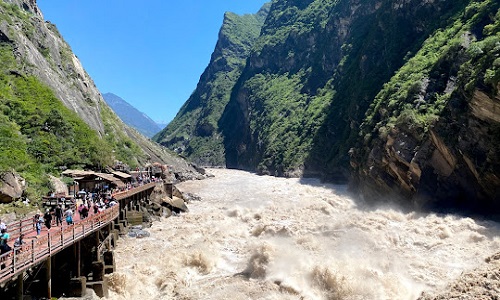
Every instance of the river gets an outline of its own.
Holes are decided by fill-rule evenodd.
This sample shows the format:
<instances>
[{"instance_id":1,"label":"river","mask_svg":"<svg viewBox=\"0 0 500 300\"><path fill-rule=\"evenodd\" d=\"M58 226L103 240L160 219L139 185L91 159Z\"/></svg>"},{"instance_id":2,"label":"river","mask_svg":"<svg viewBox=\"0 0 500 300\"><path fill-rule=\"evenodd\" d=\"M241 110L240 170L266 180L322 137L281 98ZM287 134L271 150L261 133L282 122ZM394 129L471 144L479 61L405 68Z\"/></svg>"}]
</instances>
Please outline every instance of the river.
<instances>
[{"instance_id":1,"label":"river","mask_svg":"<svg viewBox=\"0 0 500 300\"><path fill-rule=\"evenodd\" d=\"M151 237L141 239L125 238L120 240L116 252L117 271L109 276L110 288L110 299L351 299L415 299L424 291L441 289L464 272L483 265L485 258L498 251L500 228L497 223L477 220L460 216L416 213L403 213L391 207L366 208L349 196L344 186L326 184L314 179L290 179L256 175L242 171L214 169L208 171L216 176L207 180L185 182L177 185L180 190L200 196L202 200L189 203L190 212L152 223Z\"/></svg>"}]
</instances>

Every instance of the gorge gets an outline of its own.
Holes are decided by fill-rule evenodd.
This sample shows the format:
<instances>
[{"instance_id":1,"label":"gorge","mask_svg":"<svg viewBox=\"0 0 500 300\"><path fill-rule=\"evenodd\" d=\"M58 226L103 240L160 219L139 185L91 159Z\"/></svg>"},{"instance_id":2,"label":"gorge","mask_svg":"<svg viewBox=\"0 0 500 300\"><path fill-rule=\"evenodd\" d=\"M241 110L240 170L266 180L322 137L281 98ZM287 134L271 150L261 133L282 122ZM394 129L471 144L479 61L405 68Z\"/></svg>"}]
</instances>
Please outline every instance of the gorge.
<instances>
[{"instance_id":1,"label":"gorge","mask_svg":"<svg viewBox=\"0 0 500 300\"><path fill-rule=\"evenodd\" d=\"M239 17L227 13L212 58L195 91L173 121L155 137L158 142L202 165L224 166L286 177L319 177L332 182L348 182L365 198L379 199L383 196L411 208L465 210L482 213L498 212L500 208L498 98L498 1L301 1L279 0L266 5L256 15ZM249 29L262 24L258 35L237 34L243 24ZM261 18L266 15L264 23L255 23L254 18Z\"/></svg>"},{"instance_id":2,"label":"gorge","mask_svg":"<svg viewBox=\"0 0 500 300\"><path fill-rule=\"evenodd\" d=\"M131 169L156 163L170 167L180 190L200 196L202 201L189 203L190 213L154 222L148 239L119 241L119 270L108 277L114 299L447 299L461 296L465 299L498 297L500 188L500 2L495 0L272 0L254 14L240 15L226 12L211 59L196 88L172 122L150 140L120 120L104 100L97 87L54 24L46 21L35 0L2 0L0 4L0 174L24 184L15 197L1 197L0 214L27 199L39 199L51 190L50 176L69 168L101 170L113 165L124 165ZM202 167L220 167L209 170L216 178L187 181L206 171Z\"/></svg>"}]
</instances>

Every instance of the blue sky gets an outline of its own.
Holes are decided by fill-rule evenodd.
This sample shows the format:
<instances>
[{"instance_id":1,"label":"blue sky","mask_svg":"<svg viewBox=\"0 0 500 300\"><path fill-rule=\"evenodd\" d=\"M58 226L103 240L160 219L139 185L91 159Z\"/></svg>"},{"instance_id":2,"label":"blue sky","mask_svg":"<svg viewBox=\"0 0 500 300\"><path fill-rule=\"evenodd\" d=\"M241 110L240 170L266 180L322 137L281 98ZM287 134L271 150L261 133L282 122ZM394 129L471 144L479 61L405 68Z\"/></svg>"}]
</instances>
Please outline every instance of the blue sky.
<instances>
[{"instance_id":1,"label":"blue sky","mask_svg":"<svg viewBox=\"0 0 500 300\"><path fill-rule=\"evenodd\" d=\"M162 0L133 1L129 0L66 0L62 1L48 0L37 0L45 20L55 24L94 81L102 93L110 92L119 96L156 121L171 121L182 105L194 90L201 74L208 64L216 43L218 32L222 23L224 12L229 11L240 14L256 13L267 0L184 0L180 1Z\"/></svg>"}]
</instances>

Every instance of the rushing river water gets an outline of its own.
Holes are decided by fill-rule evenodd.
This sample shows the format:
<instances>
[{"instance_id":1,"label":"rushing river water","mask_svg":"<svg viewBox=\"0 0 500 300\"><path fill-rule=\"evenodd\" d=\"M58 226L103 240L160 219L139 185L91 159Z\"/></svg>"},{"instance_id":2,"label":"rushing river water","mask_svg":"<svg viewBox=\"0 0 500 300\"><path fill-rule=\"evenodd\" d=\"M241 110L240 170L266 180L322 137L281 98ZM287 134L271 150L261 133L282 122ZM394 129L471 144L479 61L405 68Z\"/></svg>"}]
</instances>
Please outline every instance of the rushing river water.
<instances>
[{"instance_id":1,"label":"rushing river water","mask_svg":"<svg viewBox=\"0 0 500 300\"><path fill-rule=\"evenodd\" d=\"M151 237L142 239L125 238L120 240L116 253L117 271L110 276L110 299L380 299L416 299L422 291L440 289L463 272L482 265L486 257L498 251L500 230L497 223L477 221L459 216L412 213L403 213L391 208L366 209L347 195L345 186L327 185L313 179L290 179L260 176L240 171L215 169L209 171L216 176L207 180L186 182L178 185L179 190L199 195L203 200L189 203L190 212L156 222L150 227Z\"/></svg>"}]
</instances>

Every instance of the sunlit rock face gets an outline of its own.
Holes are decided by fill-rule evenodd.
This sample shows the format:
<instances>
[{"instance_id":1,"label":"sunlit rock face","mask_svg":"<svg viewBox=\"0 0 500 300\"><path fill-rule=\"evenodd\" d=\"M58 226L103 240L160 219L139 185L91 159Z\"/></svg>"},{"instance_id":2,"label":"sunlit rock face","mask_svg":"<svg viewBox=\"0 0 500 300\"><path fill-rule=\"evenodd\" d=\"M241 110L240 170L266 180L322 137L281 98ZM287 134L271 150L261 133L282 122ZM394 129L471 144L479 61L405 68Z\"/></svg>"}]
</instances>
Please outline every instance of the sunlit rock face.
<instances>
[{"instance_id":1,"label":"sunlit rock face","mask_svg":"<svg viewBox=\"0 0 500 300\"><path fill-rule=\"evenodd\" d=\"M0 176L0 203L9 203L16 200L21 198L22 195L25 188L25 180L17 174L10 172L6 172Z\"/></svg>"}]
</instances>

